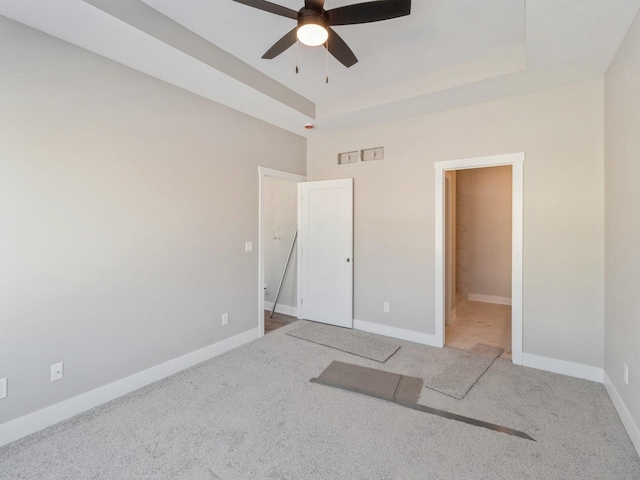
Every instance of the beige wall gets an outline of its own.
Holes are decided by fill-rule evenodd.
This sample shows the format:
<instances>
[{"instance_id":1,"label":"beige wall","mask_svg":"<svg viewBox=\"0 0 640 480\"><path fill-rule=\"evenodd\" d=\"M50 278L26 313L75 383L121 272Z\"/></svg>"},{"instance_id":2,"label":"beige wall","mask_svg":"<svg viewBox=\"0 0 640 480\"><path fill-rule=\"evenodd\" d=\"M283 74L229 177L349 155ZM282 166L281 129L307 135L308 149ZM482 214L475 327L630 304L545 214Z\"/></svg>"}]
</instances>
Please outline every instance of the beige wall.
<instances>
[{"instance_id":1,"label":"beige wall","mask_svg":"<svg viewBox=\"0 0 640 480\"><path fill-rule=\"evenodd\" d=\"M637 212L640 204L640 90L640 17L635 20L605 77L605 205L606 217L605 240L606 273L605 294L605 371L635 423L636 448L640 451L638 440L640 433L640 304L637 299L640 288L640 225ZM623 366L628 364L630 377L628 386L623 383Z\"/></svg>"},{"instance_id":2,"label":"beige wall","mask_svg":"<svg viewBox=\"0 0 640 480\"><path fill-rule=\"evenodd\" d=\"M469 228L468 232L469 246L469 293L479 295L511 299L511 251L512 223L512 166L501 167L483 168L466 170L460 173L468 176L469 188L468 208L469 216Z\"/></svg>"},{"instance_id":3,"label":"beige wall","mask_svg":"<svg viewBox=\"0 0 640 480\"><path fill-rule=\"evenodd\" d=\"M74 396L258 326L258 164L305 174L305 139L246 116L0 17L0 300L0 377L9 377L9 397L0 401L0 423ZM50 364L61 361L65 364L65 379L51 384L49 377ZM221 313L229 311L229 326L221 327ZM254 252L244 253L245 241L254 242Z\"/></svg>"},{"instance_id":4,"label":"beige wall","mask_svg":"<svg viewBox=\"0 0 640 480\"><path fill-rule=\"evenodd\" d=\"M308 176L310 180L354 177L355 205L354 273L355 319L431 334L435 332L434 307L434 223L434 162L438 161L526 151L524 170L524 265L523 306L524 352L596 367L603 366L603 281L604 277L603 214L603 79L598 79L372 127L335 132L318 132L308 142ZM336 166L336 153L381 145L385 147L385 160ZM383 314L383 301L391 302L391 313Z\"/></svg>"},{"instance_id":5,"label":"beige wall","mask_svg":"<svg viewBox=\"0 0 640 480\"><path fill-rule=\"evenodd\" d=\"M271 177L265 177L264 183L265 191L265 216L263 224L264 230L263 234L265 249L265 282L267 286L265 301L273 303L287 258L297 223L297 183ZM278 307L284 307L297 308L296 282L297 268L297 249L294 247L278 300Z\"/></svg>"}]
</instances>

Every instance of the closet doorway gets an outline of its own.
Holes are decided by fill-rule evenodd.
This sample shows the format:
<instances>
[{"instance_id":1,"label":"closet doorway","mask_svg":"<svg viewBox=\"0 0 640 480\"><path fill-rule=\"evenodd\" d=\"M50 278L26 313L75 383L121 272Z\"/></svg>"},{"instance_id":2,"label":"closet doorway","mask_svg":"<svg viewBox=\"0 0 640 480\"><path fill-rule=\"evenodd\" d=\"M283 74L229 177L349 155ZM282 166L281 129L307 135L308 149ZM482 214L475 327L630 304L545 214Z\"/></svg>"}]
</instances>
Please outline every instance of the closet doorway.
<instances>
[{"instance_id":1,"label":"closet doorway","mask_svg":"<svg viewBox=\"0 0 640 480\"><path fill-rule=\"evenodd\" d=\"M509 335L507 320L510 316L511 357L514 364L522 364L522 255L523 235L522 224L523 202L523 171L524 153L513 154L439 162L435 164L436 176L436 236L435 240L436 254L436 293L435 297L436 323L436 343L441 346L461 341L452 327L469 322L466 316L480 320L488 315L498 319L502 313L503 330L496 336ZM498 261L486 249L474 259L469 251L458 252L458 247L470 246L469 231L458 227L457 217L459 208L455 205L460 193L464 193L465 185L458 193L458 174L464 179L474 174L459 173L470 169L481 169L482 182L497 172L510 179L511 199L501 200L510 202L510 238L503 236L501 243L510 242L510 261L501 266L502 274L491 273L470 271L473 265L496 266ZM490 237L495 226L485 226L481 241L486 242L486 237ZM484 170L492 167L506 167L510 170ZM453 338L447 342L447 323ZM511 305L506 305L510 286ZM510 275L503 275L510 262ZM466 272L461 271L465 264L470 269ZM481 322L475 327L486 329ZM488 199L497 192L489 192ZM478 287L478 278L484 278ZM467 204L467 213L472 214ZM496 239L488 240L489 245ZM473 229L473 224L466 227ZM474 307L479 307L474 314ZM484 343L480 340L474 343Z\"/></svg>"},{"instance_id":2,"label":"closet doorway","mask_svg":"<svg viewBox=\"0 0 640 480\"><path fill-rule=\"evenodd\" d=\"M512 190L512 165L501 166L447 171L445 175L445 257L446 261L445 280L445 345L470 351L479 343L504 349L501 358L511 360L511 306Z\"/></svg>"}]
</instances>

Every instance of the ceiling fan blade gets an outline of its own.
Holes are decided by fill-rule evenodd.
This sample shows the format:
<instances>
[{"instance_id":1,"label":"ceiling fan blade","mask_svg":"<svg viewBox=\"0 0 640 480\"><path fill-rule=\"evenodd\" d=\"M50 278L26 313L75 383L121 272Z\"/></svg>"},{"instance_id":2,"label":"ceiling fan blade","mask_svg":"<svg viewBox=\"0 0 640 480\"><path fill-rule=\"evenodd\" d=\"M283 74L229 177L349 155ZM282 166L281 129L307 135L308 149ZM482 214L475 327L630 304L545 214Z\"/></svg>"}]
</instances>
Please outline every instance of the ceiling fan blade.
<instances>
[{"instance_id":1,"label":"ceiling fan blade","mask_svg":"<svg viewBox=\"0 0 640 480\"><path fill-rule=\"evenodd\" d=\"M411 11L411 0L377 0L364 3L355 4L337 8L327 11L329 25L333 26L340 25L347 25L374 22L396 18L409 15Z\"/></svg>"},{"instance_id":2,"label":"ceiling fan blade","mask_svg":"<svg viewBox=\"0 0 640 480\"><path fill-rule=\"evenodd\" d=\"M333 29L329 28L328 49L331 54L346 67L348 68L354 65L358 61L354 53L346 43Z\"/></svg>"},{"instance_id":3,"label":"ceiling fan blade","mask_svg":"<svg viewBox=\"0 0 640 480\"><path fill-rule=\"evenodd\" d=\"M297 27L286 34L271 47L262 57L264 59L272 59L279 55L296 43L297 39Z\"/></svg>"},{"instance_id":4,"label":"ceiling fan blade","mask_svg":"<svg viewBox=\"0 0 640 480\"><path fill-rule=\"evenodd\" d=\"M278 15L297 20L298 16L298 12L282 6L263 0L233 0L233 1L261 10Z\"/></svg>"},{"instance_id":5,"label":"ceiling fan blade","mask_svg":"<svg viewBox=\"0 0 640 480\"><path fill-rule=\"evenodd\" d=\"M320 12L323 10L325 1L323 0L305 0L305 8L308 9L314 10Z\"/></svg>"}]
</instances>

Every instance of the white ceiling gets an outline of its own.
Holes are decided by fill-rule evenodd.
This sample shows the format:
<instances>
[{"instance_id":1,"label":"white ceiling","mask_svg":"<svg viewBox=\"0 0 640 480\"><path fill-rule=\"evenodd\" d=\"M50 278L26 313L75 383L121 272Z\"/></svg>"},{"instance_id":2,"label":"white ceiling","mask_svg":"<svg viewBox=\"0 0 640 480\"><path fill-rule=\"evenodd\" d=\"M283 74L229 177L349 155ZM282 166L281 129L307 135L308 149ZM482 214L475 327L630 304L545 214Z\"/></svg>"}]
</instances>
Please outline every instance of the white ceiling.
<instances>
[{"instance_id":1,"label":"white ceiling","mask_svg":"<svg viewBox=\"0 0 640 480\"><path fill-rule=\"evenodd\" d=\"M295 21L230 1L190 0L186 9L184 3L173 0L143 0L149 5L237 57L316 103L345 96L366 89L392 83L479 57L505 50L505 46L524 45L524 0L452 1L413 1L411 16L376 23L334 27L336 31L348 44L359 59L359 63L348 69L331 57L329 66L330 84L325 83L326 49L300 46L298 53L300 73L295 74L296 54L295 46L273 60L260 59L265 51L282 36L296 26ZM358 2L358 0L326 0L325 10ZM279 4L297 11L304 4L303 0L279 0Z\"/></svg>"},{"instance_id":2,"label":"white ceiling","mask_svg":"<svg viewBox=\"0 0 640 480\"><path fill-rule=\"evenodd\" d=\"M434 0L413 0L411 16L376 23L334 27L360 60L349 70L329 56L329 84L325 84L326 56L323 47L293 47L272 61L260 57L276 41L295 26L295 21L225 0L0 0L0 14L163 80L301 135L314 134L303 129L304 123L314 123L318 131L359 126L413 116L517 94L603 75L640 7L640 0L528 0ZM303 0L271 0L296 11L302 6ZM356 0L326 0L326 10L360 1ZM301 73L295 73L296 57Z\"/></svg>"}]
</instances>

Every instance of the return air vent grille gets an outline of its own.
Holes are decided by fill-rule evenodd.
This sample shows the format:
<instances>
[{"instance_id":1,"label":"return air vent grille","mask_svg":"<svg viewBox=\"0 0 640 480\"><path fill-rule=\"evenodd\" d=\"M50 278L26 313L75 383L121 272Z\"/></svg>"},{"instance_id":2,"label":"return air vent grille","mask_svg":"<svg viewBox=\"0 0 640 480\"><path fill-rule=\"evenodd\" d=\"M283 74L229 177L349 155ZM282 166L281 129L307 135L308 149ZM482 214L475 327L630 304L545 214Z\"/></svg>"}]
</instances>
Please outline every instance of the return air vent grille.
<instances>
[{"instance_id":1,"label":"return air vent grille","mask_svg":"<svg viewBox=\"0 0 640 480\"><path fill-rule=\"evenodd\" d=\"M378 147L362 150L361 155L362 161L380 160L384 159L384 147Z\"/></svg>"},{"instance_id":2,"label":"return air vent grille","mask_svg":"<svg viewBox=\"0 0 640 480\"><path fill-rule=\"evenodd\" d=\"M338 156L338 164L340 165L353 163L357 163L360 159L360 152L358 151L350 151L352 152L347 152L339 153Z\"/></svg>"},{"instance_id":3,"label":"return air vent grille","mask_svg":"<svg viewBox=\"0 0 640 480\"><path fill-rule=\"evenodd\" d=\"M339 165L358 163L358 162L363 161L381 160L384 159L384 147L376 147L374 148L364 149L360 151L342 152L337 155L337 161Z\"/></svg>"}]
</instances>

